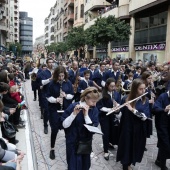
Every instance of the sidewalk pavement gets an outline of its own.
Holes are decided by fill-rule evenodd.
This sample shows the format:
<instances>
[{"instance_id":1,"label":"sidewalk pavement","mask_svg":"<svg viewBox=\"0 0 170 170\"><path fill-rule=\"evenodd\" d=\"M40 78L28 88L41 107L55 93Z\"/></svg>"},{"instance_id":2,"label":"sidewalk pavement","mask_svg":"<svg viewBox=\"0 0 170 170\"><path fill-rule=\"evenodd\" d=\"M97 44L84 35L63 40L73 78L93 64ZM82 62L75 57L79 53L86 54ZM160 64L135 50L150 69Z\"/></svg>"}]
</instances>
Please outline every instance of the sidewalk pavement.
<instances>
[{"instance_id":1,"label":"sidewalk pavement","mask_svg":"<svg viewBox=\"0 0 170 170\"><path fill-rule=\"evenodd\" d=\"M25 84L25 89L26 97L28 104L28 109L30 118L31 126L31 131L33 138L34 150L31 151L35 153L38 170L67 170L65 144L65 140L64 133L63 131L59 131L56 142L55 151L56 159L52 161L49 157L50 147L50 125L49 128L49 132L48 134L44 134L43 121L40 117L40 111L38 103L38 101L33 101L33 93L31 90L31 84L30 80L27 80ZM93 146L93 150L94 154L91 155L91 160L92 164L91 166L91 170L121 170L122 168L121 164L116 162L116 149L112 150L110 150L110 157L109 161L106 161L103 157L102 139L101 135L94 135ZM148 149L144 154L144 155L143 159L141 163L137 163L135 167L133 167L133 170L157 170L161 169L157 167L154 163L156 159L157 155L157 137L156 132L154 127L154 129L153 134L150 139L147 140L147 143L146 148ZM170 162L168 159L167 164L167 165L170 169ZM22 169L26 170L25 165ZM31 170L33 169L28 169Z\"/></svg>"}]
</instances>

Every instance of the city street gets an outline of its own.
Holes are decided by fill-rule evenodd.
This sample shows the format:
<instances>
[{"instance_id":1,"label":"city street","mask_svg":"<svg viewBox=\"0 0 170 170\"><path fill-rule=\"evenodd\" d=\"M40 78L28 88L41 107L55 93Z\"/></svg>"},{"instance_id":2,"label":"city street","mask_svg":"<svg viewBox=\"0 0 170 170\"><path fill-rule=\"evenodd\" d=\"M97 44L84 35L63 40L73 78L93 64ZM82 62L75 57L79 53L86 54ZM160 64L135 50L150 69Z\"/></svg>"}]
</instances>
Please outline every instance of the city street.
<instances>
[{"instance_id":1,"label":"city street","mask_svg":"<svg viewBox=\"0 0 170 170\"><path fill-rule=\"evenodd\" d=\"M36 152L35 153L37 165L38 170L66 170L67 168L66 160L65 147L65 141L64 132L62 131L59 132L57 138L55 149L56 159L54 160L50 160L49 156L50 146L50 126L48 135L43 134L43 122L41 118L40 120L40 110L38 105L38 101L33 101L33 93L31 90L31 84L30 80L27 80L24 86L25 91L26 95L26 99L28 103L28 116L30 116L31 128L31 134L32 132L33 140L34 150L32 150L32 153ZM121 170L122 168L120 163L115 163L116 157L116 149L114 150L110 150L110 157L109 161L105 161L103 157L102 140L101 136L99 135L95 135L94 138L93 142L93 146L94 156L92 153L91 158L92 163L91 167L91 170ZM146 148L149 150L145 152L143 159L141 163L136 165L133 169L136 170L157 170L161 169L157 167L154 163L155 160L157 155L157 138L156 133L154 128L154 132L153 135L147 142ZM170 169L170 161L167 161L167 165ZM23 165L23 169L25 170L24 167Z\"/></svg>"}]
</instances>

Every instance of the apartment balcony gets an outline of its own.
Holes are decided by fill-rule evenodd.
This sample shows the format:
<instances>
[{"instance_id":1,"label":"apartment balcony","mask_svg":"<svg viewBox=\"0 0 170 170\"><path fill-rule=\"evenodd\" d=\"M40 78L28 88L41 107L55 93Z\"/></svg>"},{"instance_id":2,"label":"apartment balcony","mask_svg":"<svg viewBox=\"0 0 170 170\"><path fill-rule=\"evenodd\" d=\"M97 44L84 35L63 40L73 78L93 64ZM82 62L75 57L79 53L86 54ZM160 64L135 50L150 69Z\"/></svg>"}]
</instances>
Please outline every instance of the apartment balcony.
<instances>
[{"instance_id":1,"label":"apartment balcony","mask_svg":"<svg viewBox=\"0 0 170 170\"><path fill-rule=\"evenodd\" d=\"M18 3L14 3L14 8L17 9L18 9L19 5Z\"/></svg>"},{"instance_id":2,"label":"apartment balcony","mask_svg":"<svg viewBox=\"0 0 170 170\"><path fill-rule=\"evenodd\" d=\"M67 33L68 32L68 28L64 28L63 33Z\"/></svg>"},{"instance_id":3,"label":"apartment balcony","mask_svg":"<svg viewBox=\"0 0 170 170\"><path fill-rule=\"evenodd\" d=\"M5 22L0 22L0 30L2 31L6 31L7 30L7 26Z\"/></svg>"},{"instance_id":4,"label":"apartment balcony","mask_svg":"<svg viewBox=\"0 0 170 170\"><path fill-rule=\"evenodd\" d=\"M102 11L101 10L100 15L97 16L92 18L86 18L85 21L86 24L84 25L84 29L86 29L93 25L94 25L94 24L98 17L103 17L101 18L105 17L109 17L107 16L112 15L116 17L117 19L118 17L118 8L115 8L111 9L113 8L108 8L108 10L106 11Z\"/></svg>"},{"instance_id":5,"label":"apartment balcony","mask_svg":"<svg viewBox=\"0 0 170 170\"><path fill-rule=\"evenodd\" d=\"M109 3L105 1L107 0L92 0L90 1L85 4L85 8L84 11L85 13L89 11L95 11L100 10L100 9L105 7L106 6L112 5Z\"/></svg>"},{"instance_id":6,"label":"apartment balcony","mask_svg":"<svg viewBox=\"0 0 170 170\"><path fill-rule=\"evenodd\" d=\"M65 2L64 6L74 6L74 0L65 0Z\"/></svg>"},{"instance_id":7,"label":"apartment balcony","mask_svg":"<svg viewBox=\"0 0 170 170\"><path fill-rule=\"evenodd\" d=\"M70 13L72 14L68 14L67 18L69 22L70 21L74 21L74 13Z\"/></svg>"}]
</instances>

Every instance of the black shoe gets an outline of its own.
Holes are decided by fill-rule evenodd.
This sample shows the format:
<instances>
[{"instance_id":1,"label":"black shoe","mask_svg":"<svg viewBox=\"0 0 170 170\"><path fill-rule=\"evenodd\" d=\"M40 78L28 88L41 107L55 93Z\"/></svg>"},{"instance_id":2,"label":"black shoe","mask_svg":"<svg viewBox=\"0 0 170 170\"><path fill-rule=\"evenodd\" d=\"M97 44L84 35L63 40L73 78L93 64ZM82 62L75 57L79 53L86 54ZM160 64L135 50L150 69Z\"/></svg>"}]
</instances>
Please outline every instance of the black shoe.
<instances>
[{"instance_id":1,"label":"black shoe","mask_svg":"<svg viewBox=\"0 0 170 170\"><path fill-rule=\"evenodd\" d=\"M109 153L105 153L104 155L104 159L108 161L109 159Z\"/></svg>"},{"instance_id":2,"label":"black shoe","mask_svg":"<svg viewBox=\"0 0 170 170\"><path fill-rule=\"evenodd\" d=\"M20 140L15 139L15 143L16 145L19 141Z\"/></svg>"},{"instance_id":3,"label":"black shoe","mask_svg":"<svg viewBox=\"0 0 170 170\"><path fill-rule=\"evenodd\" d=\"M44 117L42 113L41 115L41 119L44 119Z\"/></svg>"},{"instance_id":4,"label":"black shoe","mask_svg":"<svg viewBox=\"0 0 170 170\"><path fill-rule=\"evenodd\" d=\"M48 134L48 127L44 127L44 134Z\"/></svg>"},{"instance_id":5,"label":"black shoe","mask_svg":"<svg viewBox=\"0 0 170 170\"><path fill-rule=\"evenodd\" d=\"M25 128L25 125L20 123L17 125L16 126L17 129L21 128Z\"/></svg>"},{"instance_id":6,"label":"black shoe","mask_svg":"<svg viewBox=\"0 0 170 170\"><path fill-rule=\"evenodd\" d=\"M156 165L161 168L161 164L159 160L157 160L155 161L155 165ZM168 169L165 165L164 170L168 170Z\"/></svg>"},{"instance_id":7,"label":"black shoe","mask_svg":"<svg viewBox=\"0 0 170 170\"><path fill-rule=\"evenodd\" d=\"M34 98L33 101L36 101L36 98Z\"/></svg>"},{"instance_id":8,"label":"black shoe","mask_svg":"<svg viewBox=\"0 0 170 170\"><path fill-rule=\"evenodd\" d=\"M54 160L55 158L55 151L53 150L50 151L50 157L49 155L50 159Z\"/></svg>"}]
</instances>

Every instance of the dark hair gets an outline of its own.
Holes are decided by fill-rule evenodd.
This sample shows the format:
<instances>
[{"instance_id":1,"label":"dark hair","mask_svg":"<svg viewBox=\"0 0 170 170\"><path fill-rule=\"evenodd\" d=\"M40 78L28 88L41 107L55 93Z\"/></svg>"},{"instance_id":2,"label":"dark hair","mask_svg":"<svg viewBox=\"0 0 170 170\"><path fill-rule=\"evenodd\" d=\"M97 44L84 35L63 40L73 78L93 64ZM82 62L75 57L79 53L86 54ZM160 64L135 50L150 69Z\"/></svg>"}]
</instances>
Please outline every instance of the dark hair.
<instances>
[{"instance_id":1,"label":"dark hair","mask_svg":"<svg viewBox=\"0 0 170 170\"><path fill-rule=\"evenodd\" d=\"M46 63L47 65L49 61L52 60L53 62L53 59L52 58L48 58L46 61Z\"/></svg>"},{"instance_id":2,"label":"dark hair","mask_svg":"<svg viewBox=\"0 0 170 170\"><path fill-rule=\"evenodd\" d=\"M131 90L126 100L128 101L132 100L136 98L138 93L138 89L141 84L146 84L141 80L143 79L136 78L138 79L134 79L132 83ZM146 98L144 95L142 98L143 104L146 100ZM135 101L131 103L131 106L134 107L136 103L136 101Z\"/></svg>"},{"instance_id":3,"label":"dark hair","mask_svg":"<svg viewBox=\"0 0 170 170\"><path fill-rule=\"evenodd\" d=\"M53 81L56 82L58 81L58 78L60 73L64 73L66 82L68 79L68 75L66 71L65 67L61 66L57 66L59 67L55 68L53 75Z\"/></svg>"},{"instance_id":4,"label":"dark hair","mask_svg":"<svg viewBox=\"0 0 170 170\"><path fill-rule=\"evenodd\" d=\"M106 65L106 63L104 62L100 62L100 68L102 65Z\"/></svg>"},{"instance_id":5,"label":"dark hair","mask_svg":"<svg viewBox=\"0 0 170 170\"><path fill-rule=\"evenodd\" d=\"M0 82L0 93L4 92L9 90L10 86L6 83L2 82Z\"/></svg>"},{"instance_id":6,"label":"dark hair","mask_svg":"<svg viewBox=\"0 0 170 170\"><path fill-rule=\"evenodd\" d=\"M146 71L142 73L141 78L145 84L147 87L148 85L146 79L152 75L149 71Z\"/></svg>"},{"instance_id":7,"label":"dark hair","mask_svg":"<svg viewBox=\"0 0 170 170\"><path fill-rule=\"evenodd\" d=\"M108 93L108 87L113 81L115 84L115 79L113 78L108 78L106 81L105 87L103 89L102 94L103 98L107 99L111 98L110 97Z\"/></svg>"},{"instance_id":8,"label":"dark hair","mask_svg":"<svg viewBox=\"0 0 170 170\"><path fill-rule=\"evenodd\" d=\"M41 68L46 67L48 66L46 64L42 64Z\"/></svg>"},{"instance_id":9,"label":"dark hair","mask_svg":"<svg viewBox=\"0 0 170 170\"><path fill-rule=\"evenodd\" d=\"M115 59L113 59L112 64L113 65L115 65L115 63L119 63L119 61Z\"/></svg>"},{"instance_id":10,"label":"dark hair","mask_svg":"<svg viewBox=\"0 0 170 170\"><path fill-rule=\"evenodd\" d=\"M90 74L90 70L85 70L84 73L84 75L89 74Z\"/></svg>"},{"instance_id":11,"label":"dark hair","mask_svg":"<svg viewBox=\"0 0 170 170\"><path fill-rule=\"evenodd\" d=\"M141 67L140 66L136 66L136 70L141 69Z\"/></svg>"},{"instance_id":12,"label":"dark hair","mask_svg":"<svg viewBox=\"0 0 170 170\"><path fill-rule=\"evenodd\" d=\"M8 84L9 82L8 78L6 77L8 77L6 71L1 71L0 74L0 82L3 82Z\"/></svg>"},{"instance_id":13,"label":"dark hair","mask_svg":"<svg viewBox=\"0 0 170 170\"><path fill-rule=\"evenodd\" d=\"M8 76L9 80L13 80L15 77L13 73L12 73L8 74Z\"/></svg>"}]
</instances>

